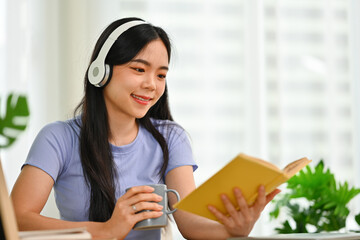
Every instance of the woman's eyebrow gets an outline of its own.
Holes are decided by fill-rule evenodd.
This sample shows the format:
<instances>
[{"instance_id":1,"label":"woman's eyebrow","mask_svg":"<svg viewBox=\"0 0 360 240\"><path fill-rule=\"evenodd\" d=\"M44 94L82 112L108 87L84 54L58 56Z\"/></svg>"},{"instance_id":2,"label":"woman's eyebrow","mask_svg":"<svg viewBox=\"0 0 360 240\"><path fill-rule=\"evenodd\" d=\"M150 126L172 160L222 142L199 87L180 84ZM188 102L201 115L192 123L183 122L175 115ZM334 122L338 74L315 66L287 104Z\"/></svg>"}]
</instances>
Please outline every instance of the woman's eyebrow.
<instances>
[{"instance_id":1,"label":"woman's eyebrow","mask_svg":"<svg viewBox=\"0 0 360 240\"><path fill-rule=\"evenodd\" d=\"M151 63L143 59L134 59L129 62L136 62L141 63L145 65L150 67L151 65ZM168 66L160 66L159 69L167 70L169 69Z\"/></svg>"}]
</instances>

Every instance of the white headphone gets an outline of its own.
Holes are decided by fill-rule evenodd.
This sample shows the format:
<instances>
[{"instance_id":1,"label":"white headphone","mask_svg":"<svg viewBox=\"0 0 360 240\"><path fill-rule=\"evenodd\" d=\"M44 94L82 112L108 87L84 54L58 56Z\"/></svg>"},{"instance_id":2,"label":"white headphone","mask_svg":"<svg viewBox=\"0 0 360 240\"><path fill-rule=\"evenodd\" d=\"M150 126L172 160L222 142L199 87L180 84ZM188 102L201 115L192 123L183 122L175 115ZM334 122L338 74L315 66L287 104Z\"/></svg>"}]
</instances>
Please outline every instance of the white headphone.
<instances>
[{"instance_id":1,"label":"white headphone","mask_svg":"<svg viewBox=\"0 0 360 240\"><path fill-rule=\"evenodd\" d=\"M97 57L90 65L88 71L88 78L90 83L96 87L100 87L104 86L109 79L111 74L110 66L107 64L105 64L105 59L110 49L119 36L126 31L131 28L138 25L145 24L149 23L139 20L135 20L123 24L115 29L109 36L106 40L101 48Z\"/></svg>"}]
</instances>

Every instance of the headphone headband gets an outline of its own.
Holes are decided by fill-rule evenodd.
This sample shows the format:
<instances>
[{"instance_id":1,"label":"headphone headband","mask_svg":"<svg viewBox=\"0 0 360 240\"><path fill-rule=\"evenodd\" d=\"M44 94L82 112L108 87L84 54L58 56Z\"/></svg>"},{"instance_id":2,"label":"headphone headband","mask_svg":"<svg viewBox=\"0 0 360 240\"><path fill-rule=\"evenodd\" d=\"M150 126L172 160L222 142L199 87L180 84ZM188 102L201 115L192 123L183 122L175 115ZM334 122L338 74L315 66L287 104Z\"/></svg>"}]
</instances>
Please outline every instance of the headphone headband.
<instances>
[{"instance_id":1,"label":"headphone headband","mask_svg":"<svg viewBox=\"0 0 360 240\"><path fill-rule=\"evenodd\" d=\"M88 76L89 82L93 85L97 87L101 87L105 85L109 78L110 72L110 67L105 63L105 59L110 49L119 36L123 33L129 29L138 25L145 24L149 24L141 20L135 20L123 24L116 28L109 36L106 40L101 48L97 57L90 65L88 71Z\"/></svg>"}]
</instances>

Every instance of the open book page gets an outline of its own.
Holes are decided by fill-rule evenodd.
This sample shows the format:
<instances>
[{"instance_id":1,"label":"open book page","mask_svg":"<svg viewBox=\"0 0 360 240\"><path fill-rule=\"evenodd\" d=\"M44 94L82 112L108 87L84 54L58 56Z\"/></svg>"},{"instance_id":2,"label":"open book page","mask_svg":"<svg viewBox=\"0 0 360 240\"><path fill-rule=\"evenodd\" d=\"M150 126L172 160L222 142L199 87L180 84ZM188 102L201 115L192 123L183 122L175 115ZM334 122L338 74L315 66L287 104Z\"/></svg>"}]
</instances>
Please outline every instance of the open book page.
<instances>
[{"instance_id":1,"label":"open book page","mask_svg":"<svg viewBox=\"0 0 360 240\"><path fill-rule=\"evenodd\" d=\"M265 184L266 195L267 194L268 194L274 190L283 183L290 179L293 176L297 173L308 164L312 161L305 158L301 158L301 159L294 161L289 164L282 170L282 174ZM255 200L257 196L256 192L256 196L253 196L253 200Z\"/></svg>"},{"instance_id":2,"label":"open book page","mask_svg":"<svg viewBox=\"0 0 360 240\"><path fill-rule=\"evenodd\" d=\"M285 167L283 171L287 177L287 178L291 178L294 175L311 162L312 161L308 159L304 157L305 158L302 158L293 162L292 162Z\"/></svg>"},{"instance_id":3,"label":"open book page","mask_svg":"<svg viewBox=\"0 0 360 240\"><path fill-rule=\"evenodd\" d=\"M72 228L68 229L50 230L28 231L23 231L19 232L20 239L23 240L37 240L46 239L50 240L61 239L92 239L91 234L85 230L87 229L85 228Z\"/></svg>"}]
</instances>

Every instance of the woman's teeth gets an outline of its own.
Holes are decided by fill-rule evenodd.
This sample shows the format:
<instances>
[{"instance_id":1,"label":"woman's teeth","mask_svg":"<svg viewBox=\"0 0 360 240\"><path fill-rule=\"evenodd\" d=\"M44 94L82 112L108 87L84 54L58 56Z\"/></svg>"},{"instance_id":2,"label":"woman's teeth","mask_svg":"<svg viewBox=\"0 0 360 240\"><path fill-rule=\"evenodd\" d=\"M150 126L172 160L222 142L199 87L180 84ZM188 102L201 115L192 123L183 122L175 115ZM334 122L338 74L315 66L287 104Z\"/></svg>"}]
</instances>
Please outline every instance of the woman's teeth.
<instances>
[{"instance_id":1,"label":"woman's teeth","mask_svg":"<svg viewBox=\"0 0 360 240\"><path fill-rule=\"evenodd\" d=\"M131 94L132 96L133 97L142 101L148 101L151 99L145 99L140 97L133 94Z\"/></svg>"}]
</instances>

